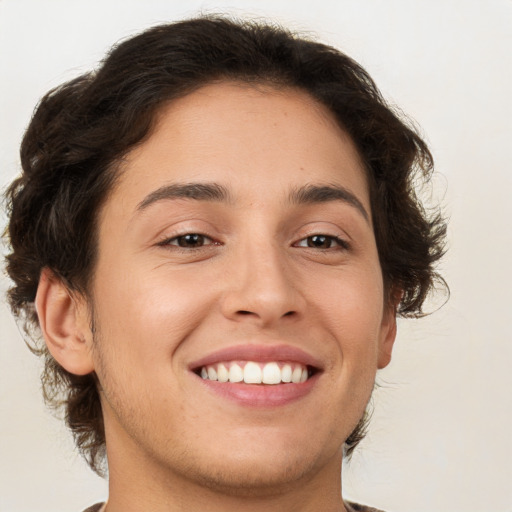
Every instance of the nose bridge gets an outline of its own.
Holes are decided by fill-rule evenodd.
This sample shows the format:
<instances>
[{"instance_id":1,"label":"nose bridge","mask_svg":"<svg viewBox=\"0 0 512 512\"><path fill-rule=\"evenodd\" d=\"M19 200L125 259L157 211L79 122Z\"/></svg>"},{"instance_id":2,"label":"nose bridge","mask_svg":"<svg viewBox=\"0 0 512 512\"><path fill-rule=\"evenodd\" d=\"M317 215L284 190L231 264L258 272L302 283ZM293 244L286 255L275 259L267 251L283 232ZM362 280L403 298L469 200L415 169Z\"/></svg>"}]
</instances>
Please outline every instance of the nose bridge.
<instances>
[{"instance_id":1,"label":"nose bridge","mask_svg":"<svg viewBox=\"0 0 512 512\"><path fill-rule=\"evenodd\" d=\"M300 295L294 285L290 270L287 266L286 248L279 245L275 238L267 234L262 233L257 237L247 236L243 243L239 244L233 255L232 267L228 270L231 274L223 306L225 315L234 319L257 319L260 323L265 324L286 316L297 315L300 311L301 304Z\"/></svg>"}]
</instances>

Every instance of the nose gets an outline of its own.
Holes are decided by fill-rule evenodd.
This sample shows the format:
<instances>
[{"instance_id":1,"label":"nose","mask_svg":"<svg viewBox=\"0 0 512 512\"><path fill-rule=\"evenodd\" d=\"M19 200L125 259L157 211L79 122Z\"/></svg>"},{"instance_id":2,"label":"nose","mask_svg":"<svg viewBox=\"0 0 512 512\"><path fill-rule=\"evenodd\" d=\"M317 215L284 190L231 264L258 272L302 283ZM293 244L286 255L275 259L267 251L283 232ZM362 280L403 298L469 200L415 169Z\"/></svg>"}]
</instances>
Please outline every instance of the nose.
<instances>
[{"instance_id":1,"label":"nose","mask_svg":"<svg viewBox=\"0 0 512 512\"><path fill-rule=\"evenodd\" d=\"M239 252L228 270L229 275L226 280L226 286L222 302L222 312L226 318L239 322L250 322L262 327L269 326L284 319L289 320L300 318L304 310L305 301L298 289L296 280L287 261L282 249L268 245L264 247L251 247Z\"/></svg>"}]
</instances>

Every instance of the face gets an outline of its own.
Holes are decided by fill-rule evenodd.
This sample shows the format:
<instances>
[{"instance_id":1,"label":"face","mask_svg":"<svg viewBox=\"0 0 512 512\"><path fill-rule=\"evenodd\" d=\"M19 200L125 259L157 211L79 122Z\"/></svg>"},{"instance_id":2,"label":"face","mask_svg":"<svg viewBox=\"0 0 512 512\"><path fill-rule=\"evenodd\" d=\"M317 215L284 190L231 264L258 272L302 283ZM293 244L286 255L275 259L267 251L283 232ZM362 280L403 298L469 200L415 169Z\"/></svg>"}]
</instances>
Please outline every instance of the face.
<instances>
[{"instance_id":1,"label":"face","mask_svg":"<svg viewBox=\"0 0 512 512\"><path fill-rule=\"evenodd\" d=\"M129 154L122 164L120 179L99 216L99 254L92 289L95 328L92 359L100 383L110 466L135 463L144 470L186 479L221 489L278 486L339 471L343 442L361 418L373 387L376 369L387 364L394 336L394 313L383 305L383 284L372 225L368 187L359 155L347 134L339 128L328 111L303 92L226 83L207 86L165 107L151 136Z\"/></svg>"}]
</instances>

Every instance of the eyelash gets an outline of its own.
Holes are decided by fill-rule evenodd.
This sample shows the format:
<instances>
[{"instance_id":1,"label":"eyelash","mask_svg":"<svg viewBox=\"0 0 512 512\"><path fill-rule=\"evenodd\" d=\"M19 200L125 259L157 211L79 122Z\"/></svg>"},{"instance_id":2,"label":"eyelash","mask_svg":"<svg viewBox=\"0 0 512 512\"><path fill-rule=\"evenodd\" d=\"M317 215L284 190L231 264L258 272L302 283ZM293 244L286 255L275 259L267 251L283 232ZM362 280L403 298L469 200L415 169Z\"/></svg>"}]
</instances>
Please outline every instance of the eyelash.
<instances>
[{"instance_id":1,"label":"eyelash","mask_svg":"<svg viewBox=\"0 0 512 512\"><path fill-rule=\"evenodd\" d=\"M350 246L348 242L343 239L333 235L328 235L319 233L317 234L313 234L306 237L297 242L294 246L299 247L305 247L313 249L331 250L336 248L331 246L329 247L316 247L308 245L307 246L297 245L301 242L305 242L308 243L308 241L317 238L323 239L328 241L332 244L333 243L337 244L337 250L349 250Z\"/></svg>"},{"instance_id":2,"label":"eyelash","mask_svg":"<svg viewBox=\"0 0 512 512\"><path fill-rule=\"evenodd\" d=\"M216 245L220 245L219 243L214 241L211 237L201 233L191 232L165 239L157 244L158 245L164 247L173 246L180 250L195 250L200 249L205 246ZM188 247L184 245L180 245L180 241L188 237L193 237L191 236L200 237L203 241L208 239L211 243L201 245L197 247Z\"/></svg>"},{"instance_id":3,"label":"eyelash","mask_svg":"<svg viewBox=\"0 0 512 512\"><path fill-rule=\"evenodd\" d=\"M191 232L165 239L157 244L159 246L166 247L173 246L180 250L185 250L187 251L200 249L206 246L217 245L221 245L220 243L215 241L207 235L200 233L195 233ZM329 250L336 249L332 244L336 244L338 250L349 250L350 246L348 242L336 236L317 233L319 234L313 234L303 238L293 245L296 247L302 247L310 249L319 249L327 251ZM204 242L201 245L193 247L184 245L180 245L180 240L183 240L187 237L196 237ZM311 245L300 245L301 242L307 242L316 238L322 239L329 242L331 246L329 247L323 247ZM211 243L204 244L207 239Z\"/></svg>"}]
</instances>

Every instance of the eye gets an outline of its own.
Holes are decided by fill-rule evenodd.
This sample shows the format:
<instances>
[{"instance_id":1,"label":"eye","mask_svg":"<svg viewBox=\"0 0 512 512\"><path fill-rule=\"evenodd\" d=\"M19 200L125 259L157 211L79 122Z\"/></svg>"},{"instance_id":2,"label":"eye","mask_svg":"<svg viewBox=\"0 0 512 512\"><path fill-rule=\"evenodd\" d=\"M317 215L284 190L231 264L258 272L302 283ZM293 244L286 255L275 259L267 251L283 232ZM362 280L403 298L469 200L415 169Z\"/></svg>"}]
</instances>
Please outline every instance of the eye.
<instances>
[{"instance_id":1,"label":"eye","mask_svg":"<svg viewBox=\"0 0 512 512\"><path fill-rule=\"evenodd\" d=\"M312 235L297 242L296 246L301 247L305 247L319 249L332 249L337 247L344 249L348 249L349 247L347 242L335 236L319 234L315 234L317 235Z\"/></svg>"},{"instance_id":2,"label":"eye","mask_svg":"<svg viewBox=\"0 0 512 512\"><path fill-rule=\"evenodd\" d=\"M164 246L176 246L182 248L186 248L193 249L202 247L206 245L210 245L214 243L212 239L205 235L197 233L188 233L186 234L167 239L159 243L159 245Z\"/></svg>"}]
</instances>

